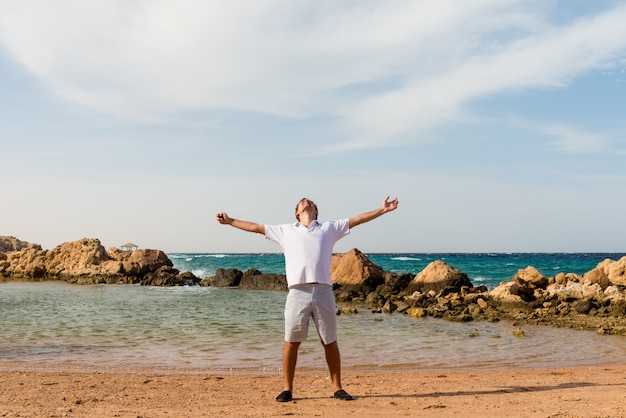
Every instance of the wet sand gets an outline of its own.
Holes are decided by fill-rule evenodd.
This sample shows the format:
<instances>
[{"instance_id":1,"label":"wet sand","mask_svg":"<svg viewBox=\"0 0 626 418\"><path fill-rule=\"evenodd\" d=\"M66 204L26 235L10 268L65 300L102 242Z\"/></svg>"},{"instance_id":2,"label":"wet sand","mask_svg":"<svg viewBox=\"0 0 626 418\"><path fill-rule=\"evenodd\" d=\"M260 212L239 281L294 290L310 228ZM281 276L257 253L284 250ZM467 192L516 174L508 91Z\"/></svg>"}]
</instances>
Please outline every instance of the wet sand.
<instances>
[{"instance_id":1,"label":"wet sand","mask_svg":"<svg viewBox=\"0 0 626 418\"><path fill-rule=\"evenodd\" d=\"M626 417L626 365L532 369L528 368L484 370L443 370L423 372L402 371L368 372L344 370L344 388L355 397L354 401L333 400L330 382L324 370L299 370L296 376L293 402L279 403L273 400L283 387L280 372L262 373L189 373L182 371L158 372L151 370L69 370L27 370L5 365L0 372L0 417L187 417L220 416L253 417L280 416L395 417L402 416L437 417Z\"/></svg>"}]
</instances>

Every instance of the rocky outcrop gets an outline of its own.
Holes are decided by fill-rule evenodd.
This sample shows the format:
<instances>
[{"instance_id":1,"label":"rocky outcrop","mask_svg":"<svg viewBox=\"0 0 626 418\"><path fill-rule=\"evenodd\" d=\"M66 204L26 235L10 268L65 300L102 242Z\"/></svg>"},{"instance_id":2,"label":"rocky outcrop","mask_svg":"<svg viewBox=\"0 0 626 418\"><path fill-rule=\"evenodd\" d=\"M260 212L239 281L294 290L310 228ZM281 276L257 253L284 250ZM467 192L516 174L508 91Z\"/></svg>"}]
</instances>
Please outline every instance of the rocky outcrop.
<instances>
[{"instance_id":1,"label":"rocky outcrop","mask_svg":"<svg viewBox=\"0 0 626 418\"><path fill-rule=\"evenodd\" d=\"M245 272L235 269L220 269L217 270L215 275L201 282L201 286L226 287L235 287L240 289L257 290L273 290L286 291L287 289L286 275L274 274L264 274L256 269L250 269Z\"/></svg>"},{"instance_id":2,"label":"rocky outcrop","mask_svg":"<svg viewBox=\"0 0 626 418\"><path fill-rule=\"evenodd\" d=\"M570 273L560 273L553 277L545 277L532 266L519 270L510 282L505 282L489 292L484 289L462 288L460 294L451 293L437 297L437 305L432 305L435 301L431 299L421 314L436 316L438 312L444 311L444 318L462 320L498 320L505 319L517 323L548 325L585 329L596 329L599 333L626 335L626 287L620 284L624 278L624 268L626 256L617 261L605 260L592 270L582 276ZM414 294L404 299L409 300L424 301L420 294ZM413 303L411 308L420 307L418 303Z\"/></svg>"},{"instance_id":3,"label":"rocky outcrop","mask_svg":"<svg viewBox=\"0 0 626 418\"><path fill-rule=\"evenodd\" d=\"M179 273L179 271L168 266L162 266L153 272L149 272L143 276L139 282L140 285L147 286L192 286L200 284L201 279L197 277L191 272L187 272Z\"/></svg>"},{"instance_id":4,"label":"rocky outcrop","mask_svg":"<svg viewBox=\"0 0 626 418\"><path fill-rule=\"evenodd\" d=\"M23 249L31 249L42 250L41 245L35 244L20 240L15 237L11 236L0 236L0 253L6 253L16 251L20 251Z\"/></svg>"},{"instance_id":5,"label":"rocky outcrop","mask_svg":"<svg viewBox=\"0 0 626 418\"><path fill-rule=\"evenodd\" d=\"M518 271L510 282L504 282L490 292L485 286L474 287L465 274L439 260L433 262L415 276L404 274L385 273L384 282L372 291L362 288L358 289L353 285L335 284L336 299L340 303L368 305L374 312L398 312L417 317L430 316L455 321L485 320L490 321L508 320L516 324L535 324L596 330L600 333L626 335L626 288L625 284L626 256L617 261L606 260L582 277L572 273L560 273L553 277L547 277L531 266Z\"/></svg>"},{"instance_id":6,"label":"rocky outcrop","mask_svg":"<svg viewBox=\"0 0 626 418\"><path fill-rule=\"evenodd\" d=\"M188 273L180 276L180 272L172 268L173 264L162 251L149 249L137 250L131 253L112 248L107 252L98 239L85 238L77 241L64 243L51 250L43 250L32 247L3 254L0 258L0 278L30 280L62 280L72 283L81 284L110 283L122 284L139 283L147 285L179 285L200 282L198 278L191 278Z\"/></svg>"},{"instance_id":7,"label":"rocky outcrop","mask_svg":"<svg viewBox=\"0 0 626 418\"><path fill-rule=\"evenodd\" d=\"M470 321L485 320L493 322L507 320L517 324L536 324L596 330L600 333L626 335L626 288L623 284L626 256L617 261L607 260L582 276L571 273L560 273L553 277L546 277L532 266L519 270L509 282L504 282L490 292L485 286L473 286L466 274L440 260L432 262L416 275L385 272L379 277L380 268L372 265L362 253L355 249L346 254L334 255L332 263L332 277L335 296L338 303L342 305L339 312L358 312L357 306L366 306L374 312L401 313L416 317L430 316L455 321ZM245 273L235 270L218 270L216 276L205 281L204 285L225 286L249 289L286 290L286 283L283 275L265 275L256 270L250 270Z\"/></svg>"}]
</instances>

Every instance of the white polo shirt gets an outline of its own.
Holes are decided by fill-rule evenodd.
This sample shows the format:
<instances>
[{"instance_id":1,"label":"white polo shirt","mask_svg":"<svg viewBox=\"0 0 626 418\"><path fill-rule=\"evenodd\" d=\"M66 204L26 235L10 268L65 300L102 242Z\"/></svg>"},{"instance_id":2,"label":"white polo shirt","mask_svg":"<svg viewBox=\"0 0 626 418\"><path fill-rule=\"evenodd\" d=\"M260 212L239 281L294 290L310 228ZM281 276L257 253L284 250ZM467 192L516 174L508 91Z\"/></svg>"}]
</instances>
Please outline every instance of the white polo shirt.
<instances>
[{"instance_id":1,"label":"white polo shirt","mask_svg":"<svg viewBox=\"0 0 626 418\"><path fill-rule=\"evenodd\" d=\"M265 225L265 237L281 245L285 258L285 264L288 287L299 284L312 283L318 283L332 285L330 274L330 267L334 244L340 239L349 234L349 219L321 223L314 220L308 228L300 223L276 225Z\"/></svg>"}]
</instances>

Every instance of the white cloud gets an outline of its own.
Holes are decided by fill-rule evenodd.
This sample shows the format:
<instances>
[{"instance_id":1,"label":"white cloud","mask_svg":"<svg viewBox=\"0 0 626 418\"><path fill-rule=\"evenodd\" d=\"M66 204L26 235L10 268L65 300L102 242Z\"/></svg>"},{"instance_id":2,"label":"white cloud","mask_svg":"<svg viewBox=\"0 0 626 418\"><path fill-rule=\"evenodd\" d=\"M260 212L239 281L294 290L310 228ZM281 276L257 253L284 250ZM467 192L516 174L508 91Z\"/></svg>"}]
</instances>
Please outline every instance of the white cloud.
<instances>
[{"instance_id":1,"label":"white cloud","mask_svg":"<svg viewBox=\"0 0 626 418\"><path fill-rule=\"evenodd\" d=\"M360 2L348 4L326 1L293 2L285 0L212 2L206 1L23 1L3 4L0 13L0 41L13 57L59 97L105 112L129 116L146 117L191 110L220 109L267 113L300 118L324 113L342 119L361 142L338 145L344 148L371 146L424 131L446 121L463 117L469 102L487 95L532 87L565 86L573 77L605 64L609 60L618 60L626 45L626 7L616 7L597 16L556 27L547 21L543 2L502 2L498 0ZM343 94L343 88L360 83L374 87L362 95ZM401 81L390 86L383 85L390 77Z\"/></svg>"},{"instance_id":2,"label":"white cloud","mask_svg":"<svg viewBox=\"0 0 626 418\"><path fill-rule=\"evenodd\" d=\"M560 151L573 154L606 153L610 151L609 139L599 134L595 133L583 132L566 125L548 124L540 127L539 131L544 134L557 138L550 144Z\"/></svg>"},{"instance_id":3,"label":"white cloud","mask_svg":"<svg viewBox=\"0 0 626 418\"><path fill-rule=\"evenodd\" d=\"M347 111L347 115L360 126L387 136L431 127L457 117L468 102L491 94L537 87L560 87L576 76L600 66L626 48L626 6L589 20L584 20L563 28L552 28L501 46L492 52L486 44L483 52L468 51L461 61L443 69L439 74L418 77L401 89L364 100Z\"/></svg>"}]
</instances>

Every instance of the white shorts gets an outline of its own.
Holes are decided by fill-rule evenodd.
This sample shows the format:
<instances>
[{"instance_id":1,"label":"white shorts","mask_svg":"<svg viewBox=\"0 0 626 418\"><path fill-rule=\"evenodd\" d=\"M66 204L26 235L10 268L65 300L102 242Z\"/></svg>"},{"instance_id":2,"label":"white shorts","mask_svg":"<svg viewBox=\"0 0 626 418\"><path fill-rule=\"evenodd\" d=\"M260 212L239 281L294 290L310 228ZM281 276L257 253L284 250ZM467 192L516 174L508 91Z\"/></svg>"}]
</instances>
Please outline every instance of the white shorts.
<instances>
[{"instance_id":1,"label":"white shorts","mask_svg":"<svg viewBox=\"0 0 626 418\"><path fill-rule=\"evenodd\" d=\"M285 341L290 342L302 342L307 339L309 326L309 321L312 317L319 336L322 342L326 345L337 341L337 330L336 307L332 286L320 284L304 284L290 287L287 297L284 314L285 320Z\"/></svg>"}]
</instances>

